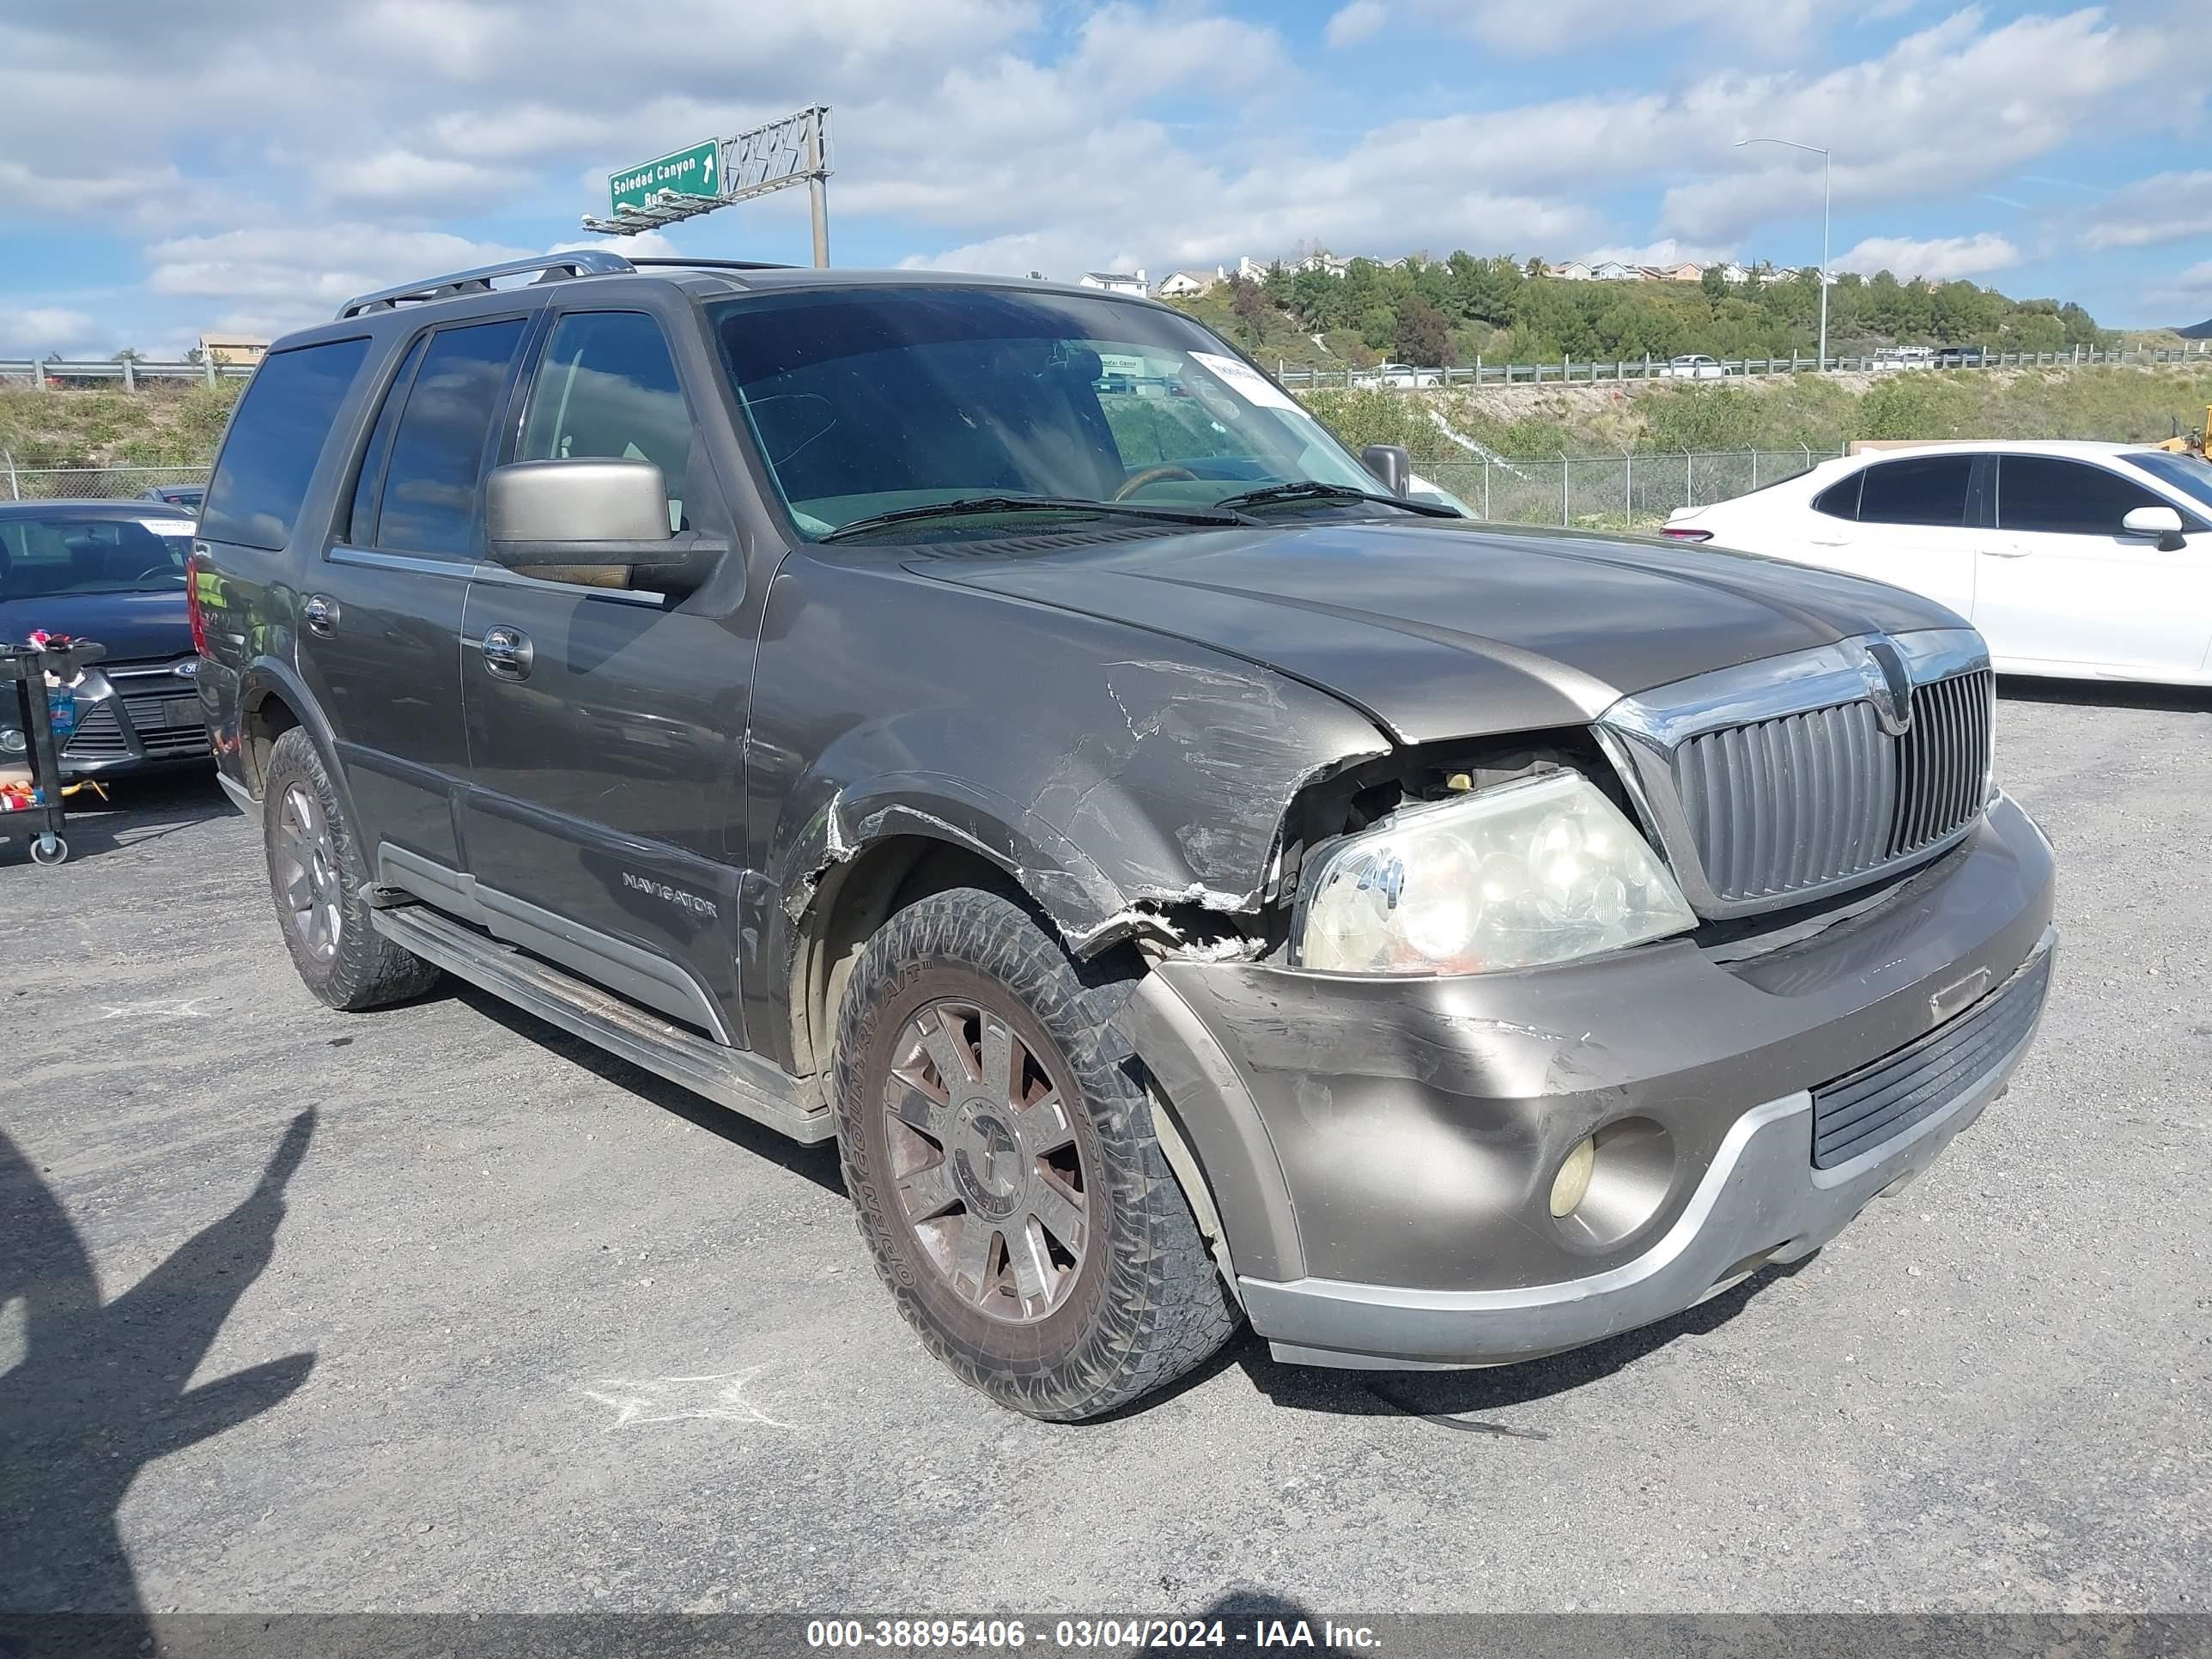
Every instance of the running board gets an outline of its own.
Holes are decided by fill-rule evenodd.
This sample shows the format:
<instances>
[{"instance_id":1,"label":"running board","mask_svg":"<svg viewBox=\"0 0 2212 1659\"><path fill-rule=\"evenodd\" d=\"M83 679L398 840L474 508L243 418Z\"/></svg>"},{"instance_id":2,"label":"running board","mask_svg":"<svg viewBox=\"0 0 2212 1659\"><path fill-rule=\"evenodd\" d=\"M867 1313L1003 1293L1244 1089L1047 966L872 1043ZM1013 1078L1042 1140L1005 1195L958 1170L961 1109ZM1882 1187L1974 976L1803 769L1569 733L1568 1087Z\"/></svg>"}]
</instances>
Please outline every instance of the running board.
<instances>
[{"instance_id":1,"label":"running board","mask_svg":"<svg viewBox=\"0 0 2212 1659\"><path fill-rule=\"evenodd\" d=\"M404 949L535 1015L641 1067L805 1144L821 1142L835 1135L832 1115L825 1109L809 1111L801 1103L798 1085L770 1060L722 1044L656 1016L565 971L441 915L427 905L416 903L370 911L375 930Z\"/></svg>"}]
</instances>

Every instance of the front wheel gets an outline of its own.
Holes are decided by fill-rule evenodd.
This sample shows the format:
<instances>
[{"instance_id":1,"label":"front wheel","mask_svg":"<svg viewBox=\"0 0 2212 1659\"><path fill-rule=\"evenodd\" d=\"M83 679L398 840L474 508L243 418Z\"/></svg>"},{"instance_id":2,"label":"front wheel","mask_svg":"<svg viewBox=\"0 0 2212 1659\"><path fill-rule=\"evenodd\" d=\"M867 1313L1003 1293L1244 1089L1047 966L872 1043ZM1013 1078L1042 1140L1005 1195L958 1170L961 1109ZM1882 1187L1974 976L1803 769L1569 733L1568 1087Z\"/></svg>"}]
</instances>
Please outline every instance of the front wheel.
<instances>
[{"instance_id":1,"label":"front wheel","mask_svg":"<svg viewBox=\"0 0 2212 1659\"><path fill-rule=\"evenodd\" d=\"M842 1169L868 1247L901 1311L940 1360L994 1400L1038 1418L1073 1421L1110 1411L1182 1375L1215 1352L1241 1320L1153 1133L1149 1098L1133 1079L1101 1055L1088 993L1111 981L1111 974L1072 962L1019 906L996 894L963 888L931 896L896 915L863 949L846 989L839 1019L836 1109Z\"/></svg>"},{"instance_id":2,"label":"front wheel","mask_svg":"<svg viewBox=\"0 0 2212 1659\"><path fill-rule=\"evenodd\" d=\"M436 981L440 970L377 933L370 922L366 870L327 769L304 727L284 731L271 749L264 779L264 830L270 885L287 949L302 981L320 1000L342 1011L362 1011L418 995Z\"/></svg>"}]
</instances>

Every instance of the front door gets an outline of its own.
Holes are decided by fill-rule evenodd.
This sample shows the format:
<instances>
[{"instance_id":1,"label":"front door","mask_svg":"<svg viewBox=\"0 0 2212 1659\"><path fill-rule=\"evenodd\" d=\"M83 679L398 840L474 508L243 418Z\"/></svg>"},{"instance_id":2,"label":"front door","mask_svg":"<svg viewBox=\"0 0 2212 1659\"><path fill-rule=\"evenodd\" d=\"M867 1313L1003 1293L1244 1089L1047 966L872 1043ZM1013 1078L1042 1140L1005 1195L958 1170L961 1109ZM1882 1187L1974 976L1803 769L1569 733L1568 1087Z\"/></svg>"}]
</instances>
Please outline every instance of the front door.
<instances>
[{"instance_id":1,"label":"front door","mask_svg":"<svg viewBox=\"0 0 2212 1659\"><path fill-rule=\"evenodd\" d=\"M467 757L461 713L459 643L468 572L480 543L475 504L493 422L526 330L525 319L514 318L441 329L416 339L404 356L386 394L325 560L307 578L298 635L300 669L330 721L358 817L365 862L377 871L387 848L452 872L460 864L453 803L465 775Z\"/></svg>"},{"instance_id":2,"label":"front door","mask_svg":"<svg viewBox=\"0 0 2212 1659\"><path fill-rule=\"evenodd\" d=\"M2212 534L2197 514L2136 480L2098 465L2057 457L2007 454L1997 461L1997 534L1982 562L1973 617L1998 662L2051 672L2107 671L2184 678L2199 674L2212 638ZM2129 511L2142 506L2176 507L2191 529L2183 548L2163 551L2154 538L2122 533L2121 521Z\"/></svg>"},{"instance_id":3,"label":"front door","mask_svg":"<svg viewBox=\"0 0 2212 1659\"><path fill-rule=\"evenodd\" d=\"M468 590L463 697L471 762L462 829L478 901L531 949L725 1042L740 1041L736 969L741 754L753 641L697 593L674 605L653 595L545 581L483 568ZM655 462L666 481L674 528L728 529L661 325L642 311L573 311L556 319L532 379L514 459L632 457Z\"/></svg>"}]
</instances>

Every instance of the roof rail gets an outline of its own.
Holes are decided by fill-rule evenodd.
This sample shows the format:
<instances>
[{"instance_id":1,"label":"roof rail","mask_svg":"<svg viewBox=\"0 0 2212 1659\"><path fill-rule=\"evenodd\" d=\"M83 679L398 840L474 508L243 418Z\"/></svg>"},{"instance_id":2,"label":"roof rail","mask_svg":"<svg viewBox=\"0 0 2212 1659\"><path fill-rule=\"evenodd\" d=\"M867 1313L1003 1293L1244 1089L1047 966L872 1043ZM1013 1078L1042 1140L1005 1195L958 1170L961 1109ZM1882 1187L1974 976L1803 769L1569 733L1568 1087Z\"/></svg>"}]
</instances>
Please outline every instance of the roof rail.
<instances>
[{"instance_id":1,"label":"roof rail","mask_svg":"<svg viewBox=\"0 0 2212 1659\"><path fill-rule=\"evenodd\" d=\"M628 256L630 264L639 267L682 267L710 270L749 270L795 269L788 263L708 258L688 258L661 256Z\"/></svg>"},{"instance_id":2,"label":"roof rail","mask_svg":"<svg viewBox=\"0 0 2212 1659\"><path fill-rule=\"evenodd\" d=\"M627 273L635 270L632 261L621 256L599 250L582 250L495 264L356 296L346 301L337 314L341 321L370 312L396 309L402 302L422 302L472 293L490 292L493 278L540 271L539 281L553 281L586 276Z\"/></svg>"}]
</instances>

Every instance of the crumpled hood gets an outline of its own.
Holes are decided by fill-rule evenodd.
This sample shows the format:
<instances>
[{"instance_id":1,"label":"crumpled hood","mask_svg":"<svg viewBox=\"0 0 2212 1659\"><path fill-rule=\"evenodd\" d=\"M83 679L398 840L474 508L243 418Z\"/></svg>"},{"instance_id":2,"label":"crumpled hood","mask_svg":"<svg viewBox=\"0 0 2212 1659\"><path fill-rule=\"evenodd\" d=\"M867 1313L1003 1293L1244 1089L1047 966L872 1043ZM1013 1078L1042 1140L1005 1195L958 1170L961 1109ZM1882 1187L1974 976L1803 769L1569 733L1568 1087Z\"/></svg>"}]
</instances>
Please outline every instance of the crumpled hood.
<instances>
[{"instance_id":1,"label":"crumpled hood","mask_svg":"<svg viewBox=\"0 0 2212 1659\"><path fill-rule=\"evenodd\" d=\"M1422 520L1407 523L1331 523L1179 536L999 557L975 545L963 558L920 558L908 566L918 574L1131 623L1261 664L1342 696L1402 743L1584 724L1619 698L1705 672L1817 647L1855 634L1965 626L1945 607L1887 586L1738 553L1565 532Z\"/></svg>"}]
</instances>

